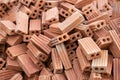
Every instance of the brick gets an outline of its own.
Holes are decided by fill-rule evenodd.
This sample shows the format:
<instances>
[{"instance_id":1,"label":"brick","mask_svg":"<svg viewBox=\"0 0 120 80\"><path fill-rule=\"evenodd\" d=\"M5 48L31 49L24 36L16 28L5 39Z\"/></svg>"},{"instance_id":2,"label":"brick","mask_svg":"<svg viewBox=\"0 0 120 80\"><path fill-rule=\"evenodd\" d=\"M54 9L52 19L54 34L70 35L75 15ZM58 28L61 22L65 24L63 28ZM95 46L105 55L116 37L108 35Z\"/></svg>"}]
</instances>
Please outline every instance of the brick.
<instances>
[{"instance_id":1,"label":"brick","mask_svg":"<svg viewBox=\"0 0 120 80\"><path fill-rule=\"evenodd\" d=\"M39 9L43 7L45 3L45 0L37 0L35 4L35 7L39 8Z\"/></svg>"},{"instance_id":2,"label":"brick","mask_svg":"<svg viewBox=\"0 0 120 80\"><path fill-rule=\"evenodd\" d=\"M41 33L41 20L37 19L32 19L34 20L30 20L29 33L31 35L35 34L38 35Z\"/></svg>"},{"instance_id":3,"label":"brick","mask_svg":"<svg viewBox=\"0 0 120 80\"><path fill-rule=\"evenodd\" d=\"M58 56L59 55L65 69L67 70L72 68L72 65L71 64L68 56L67 53L65 46L62 42L61 44L56 45L56 48L58 52Z\"/></svg>"},{"instance_id":4,"label":"brick","mask_svg":"<svg viewBox=\"0 0 120 80\"><path fill-rule=\"evenodd\" d=\"M52 60L54 71L54 73L62 73L63 72L63 68L61 60L59 56L56 48L52 48Z\"/></svg>"},{"instance_id":5,"label":"brick","mask_svg":"<svg viewBox=\"0 0 120 80\"><path fill-rule=\"evenodd\" d=\"M78 40L79 45L85 56L86 56L87 59L90 60L100 57L101 54L101 50L93 40L91 37L86 37L86 38L80 39ZM91 45L91 46L88 46L88 45ZM92 44L92 45L91 45Z\"/></svg>"},{"instance_id":6,"label":"brick","mask_svg":"<svg viewBox=\"0 0 120 80\"><path fill-rule=\"evenodd\" d=\"M29 78L30 77L34 74L38 72L39 72L39 70L34 64L28 56L27 54L24 54L19 56L18 55L17 60L20 66L26 74ZM29 66L28 67L28 65L29 65Z\"/></svg>"},{"instance_id":7,"label":"brick","mask_svg":"<svg viewBox=\"0 0 120 80\"><path fill-rule=\"evenodd\" d=\"M10 80L23 80L23 78L21 74L19 73L15 74Z\"/></svg>"},{"instance_id":8,"label":"brick","mask_svg":"<svg viewBox=\"0 0 120 80\"><path fill-rule=\"evenodd\" d=\"M1 21L0 23L1 27L0 28L4 31L9 35L15 35L15 31L16 25L10 21L6 20L7 21Z\"/></svg>"},{"instance_id":9,"label":"brick","mask_svg":"<svg viewBox=\"0 0 120 80\"><path fill-rule=\"evenodd\" d=\"M49 24L55 23L59 21L59 15L58 8L56 7L54 7L50 9L45 12L45 22ZM51 13L52 13L52 14L51 15Z\"/></svg>"},{"instance_id":10,"label":"brick","mask_svg":"<svg viewBox=\"0 0 120 80\"><path fill-rule=\"evenodd\" d=\"M31 13L30 18L33 18L34 19L38 17L38 8L34 6L30 6Z\"/></svg>"},{"instance_id":11,"label":"brick","mask_svg":"<svg viewBox=\"0 0 120 80\"><path fill-rule=\"evenodd\" d=\"M102 78L101 74L92 72L91 71L90 80L102 80Z\"/></svg>"},{"instance_id":12,"label":"brick","mask_svg":"<svg viewBox=\"0 0 120 80\"><path fill-rule=\"evenodd\" d=\"M60 2L60 7L67 11L71 14L75 12L75 6L72 5L72 4L65 2L61 3Z\"/></svg>"},{"instance_id":13,"label":"brick","mask_svg":"<svg viewBox=\"0 0 120 80\"><path fill-rule=\"evenodd\" d=\"M32 35L23 35L23 42L29 42L30 40Z\"/></svg>"},{"instance_id":14,"label":"brick","mask_svg":"<svg viewBox=\"0 0 120 80\"><path fill-rule=\"evenodd\" d=\"M0 69L2 69L6 62L4 59L0 58Z\"/></svg>"},{"instance_id":15,"label":"brick","mask_svg":"<svg viewBox=\"0 0 120 80\"><path fill-rule=\"evenodd\" d=\"M81 48L79 46L76 50L76 54L78 59L79 65L80 63L81 70L82 72L89 71L91 70L91 66L90 63L85 56L81 50Z\"/></svg>"},{"instance_id":16,"label":"brick","mask_svg":"<svg viewBox=\"0 0 120 80\"><path fill-rule=\"evenodd\" d=\"M93 59L92 62L92 68L93 72L104 73L105 73L107 69L108 59L108 51L106 50L102 50L101 55L101 57L96 59Z\"/></svg>"},{"instance_id":17,"label":"brick","mask_svg":"<svg viewBox=\"0 0 120 80\"><path fill-rule=\"evenodd\" d=\"M101 21L92 22L94 23L89 24L89 28L90 27L92 31L97 31L101 29L102 28L106 27L107 25L105 21L103 20L99 20Z\"/></svg>"},{"instance_id":18,"label":"brick","mask_svg":"<svg viewBox=\"0 0 120 80\"><path fill-rule=\"evenodd\" d=\"M65 75L61 74L55 74L52 76L52 80L66 80L66 79Z\"/></svg>"},{"instance_id":19,"label":"brick","mask_svg":"<svg viewBox=\"0 0 120 80\"><path fill-rule=\"evenodd\" d=\"M10 36L8 37L6 42L11 46L16 45L22 42L23 41L22 36L16 35L12 35L14 36Z\"/></svg>"},{"instance_id":20,"label":"brick","mask_svg":"<svg viewBox=\"0 0 120 80\"><path fill-rule=\"evenodd\" d=\"M112 53L114 57L120 57L119 51L120 51L119 47L120 49L119 45L120 46L119 42L120 40L120 39L118 35L115 30L111 30L110 32L109 30L109 33L111 37L113 42L111 44L109 48Z\"/></svg>"},{"instance_id":21,"label":"brick","mask_svg":"<svg viewBox=\"0 0 120 80\"><path fill-rule=\"evenodd\" d=\"M98 16L99 16L100 12L98 11L96 7L95 7L91 4L89 4L85 6L82 8L83 13L87 19L88 21Z\"/></svg>"},{"instance_id":22,"label":"brick","mask_svg":"<svg viewBox=\"0 0 120 80\"><path fill-rule=\"evenodd\" d=\"M120 71L119 73L120 60L119 58L115 58L114 60L113 58L113 71L114 69L113 75L113 79L115 80L119 80L120 79L119 75Z\"/></svg>"},{"instance_id":23,"label":"brick","mask_svg":"<svg viewBox=\"0 0 120 80\"><path fill-rule=\"evenodd\" d=\"M60 34L56 34L52 32L50 31L52 30L46 29L48 30L44 30L44 35L50 38L51 39L58 36Z\"/></svg>"},{"instance_id":24,"label":"brick","mask_svg":"<svg viewBox=\"0 0 120 80\"><path fill-rule=\"evenodd\" d=\"M22 69L16 60L11 60L8 56L7 58L6 65L6 69L11 70L20 71L24 71Z\"/></svg>"},{"instance_id":25,"label":"brick","mask_svg":"<svg viewBox=\"0 0 120 80\"><path fill-rule=\"evenodd\" d=\"M63 34L51 39L49 43L50 46L54 46L61 43L66 41L70 39L69 35L66 33Z\"/></svg>"},{"instance_id":26,"label":"brick","mask_svg":"<svg viewBox=\"0 0 120 80\"><path fill-rule=\"evenodd\" d=\"M21 34L28 34L28 17L29 19L28 15L20 11L17 13L16 22L17 25L15 26L17 26L16 31L16 33Z\"/></svg>"},{"instance_id":27,"label":"brick","mask_svg":"<svg viewBox=\"0 0 120 80\"><path fill-rule=\"evenodd\" d=\"M25 53L27 49L26 44L24 42L23 44L19 44L14 46L12 46L8 48L7 48L6 52L8 56L12 59L14 59L18 56L22 54L26 54Z\"/></svg>"},{"instance_id":28,"label":"brick","mask_svg":"<svg viewBox=\"0 0 120 80\"><path fill-rule=\"evenodd\" d=\"M108 61L107 68L106 72L102 74L102 77L110 77L111 75L113 63L113 56L111 55L108 56Z\"/></svg>"},{"instance_id":29,"label":"brick","mask_svg":"<svg viewBox=\"0 0 120 80\"><path fill-rule=\"evenodd\" d=\"M81 25L81 26L74 28L78 31L81 32L82 36L85 37L92 37L94 35L92 31L89 27L88 25Z\"/></svg>"},{"instance_id":30,"label":"brick","mask_svg":"<svg viewBox=\"0 0 120 80\"><path fill-rule=\"evenodd\" d=\"M68 80L77 80L77 78L73 69L68 69L70 70L65 70L65 74Z\"/></svg>"},{"instance_id":31,"label":"brick","mask_svg":"<svg viewBox=\"0 0 120 80\"><path fill-rule=\"evenodd\" d=\"M82 34L80 32L76 32L70 35L70 43L72 43L76 41L77 41L77 40L82 38Z\"/></svg>"},{"instance_id":32,"label":"brick","mask_svg":"<svg viewBox=\"0 0 120 80\"><path fill-rule=\"evenodd\" d=\"M48 56L42 52L36 47L34 45L31 41L27 46L27 47L38 60L45 61L47 60Z\"/></svg>"},{"instance_id":33,"label":"brick","mask_svg":"<svg viewBox=\"0 0 120 80\"><path fill-rule=\"evenodd\" d=\"M37 67L41 70L44 66L44 65L41 61L36 58L30 50L27 50L26 52L29 57Z\"/></svg>"},{"instance_id":34,"label":"brick","mask_svg":"<svg viewBox=\"0 0 120 80\"><path fill-rule=\"evenodd\" d=\"M4 69L6 70L0 70L0 79L3 80L8 80L17 73L18 73L18 71L8 70ZM9 75L8 76L8 74L9 74Z\"/></svg>"},{"instance_id":35,"label":"brick","mask_svg":"<svg viewBox=\"0 0 120 80\"><path fill-rule=\"evenodd\" d=\"M109 47L112 42L112 40L110 36L105 36L107 37L102 37L97 39L96 43L101 49L105 49L103 48L107 49Z\"/></svg>"},{"instance_id":36,"label":"brick","mask_svg":"<svg viewBox=\"0 0 120 80\"><path fill-rule=\"evenodd\" d=\"M61 23L59 27L58 27L62 34L63 33L68 33L69 32L77 26L82 22L84 21L84 19L82 15L78 12L77 11L74 13Z\"/></svg>"},{"instance_id":37,"label":"brick","mask_svg":"<svg viewBox=\"0 0 120 80\"><path fill-rule=\"evenodd\" d=\"M87 5L91 3L92 3L93 0L84 0L86 1L82 0L77 0L77 3L76 1L75 6L78 8L82 8L82 7Z\"/></svg>"},{"instance_id":38,"label":"brick","mask_svg":"<svg viewBox=\"0 0 120 80\"><path fill-rule=\"evenodd\" d=\"M29 6L31 4L32 0L20 0L20 2L26 6Z\"/></svg>"},{"instance_id":39,"label":"brick","mask_svg":"<svg viewBox=\"0 0 120 80\"><path fill-rule=\"evenodd\" d=\"M23 6L20 7L20 11L21 11L25 13L30 17L30 16L32 13L32 11L27 7L23 5Z\"/></svg>"},{"instance_id":40,"label":"brick","mask_svg":"<svg viewBox=\"0 0 120 80\"><path fill-rule=\"evenodd\" d=\"M59 13L62 17L66 18L70 16L71 14L66 10L62 8L60 8Z\"/></svg>"},{"instance_id":41,"label":"brick","mask_svg":"<svg viewBox=\"0 0 120 80\"><path fill-rule=\"evenodd\" d=\"M44 43L44 41L35 35L33 35L32 37L31 35L31 40L30 40L34 45L35 43L36 48L37 47L44 52L49 55L51 51L51 48L47 45L49 44Z\"/></svg>"},{"instance_id":42,"label":"brick","mask_svg":"<svg viewBox=\"0 0 120 80\"><path fill-rule=\"evenodd\" d=\"M45 5L45 7L52 8L53 7L57 7L59 3L58 2L60 1L52 0L46 0Z\"/></svg>"}]
</instances>

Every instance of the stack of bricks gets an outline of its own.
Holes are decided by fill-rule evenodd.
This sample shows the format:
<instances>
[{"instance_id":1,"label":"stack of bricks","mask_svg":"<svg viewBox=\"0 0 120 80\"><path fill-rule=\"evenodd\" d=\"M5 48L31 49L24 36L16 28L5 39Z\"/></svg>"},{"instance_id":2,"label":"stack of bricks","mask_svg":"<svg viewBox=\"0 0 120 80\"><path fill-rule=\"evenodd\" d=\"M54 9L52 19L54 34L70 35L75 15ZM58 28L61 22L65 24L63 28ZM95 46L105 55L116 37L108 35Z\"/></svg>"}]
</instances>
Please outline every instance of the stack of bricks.
<instances>
[{"instance_id":1,"label":"stack of bricks","mask_svg":"<svg viewBox=\"0 0 120 80\"><path fill-rule=\"evenodd\" d=\"M120 80L119 72L120 66L120 15L119 17L120 11L120 0L0 0L0 80Z\"/></svg>"}]
</instances>

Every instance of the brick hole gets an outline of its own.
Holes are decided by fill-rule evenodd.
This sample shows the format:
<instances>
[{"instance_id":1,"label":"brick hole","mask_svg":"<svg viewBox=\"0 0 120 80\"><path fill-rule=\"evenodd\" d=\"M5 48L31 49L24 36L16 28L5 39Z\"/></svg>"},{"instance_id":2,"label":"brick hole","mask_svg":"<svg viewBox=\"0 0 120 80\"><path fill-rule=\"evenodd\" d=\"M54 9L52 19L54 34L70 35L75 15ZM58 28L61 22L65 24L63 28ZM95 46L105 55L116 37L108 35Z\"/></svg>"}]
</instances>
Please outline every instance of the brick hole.
<instances>
[{"instance_id":1,"label":"brick hole","mask_svg":"<svg viewBox=\"0 0 120 80\"><path fill-rule=\"evenodd\" d=\"M64 14L67 16L68 16L68 13Z\"/></svg>"},{"instance_id":2,"label":"brick hole","mask_svg":"<svg viewBox=\"0 0 120 80\"><path fill-rule=\"evenodd\" d=\"M80 37L79 33L78 35L77 33L77 37Z\"/></svg>"},{"instance_id":3,"label":"brick hole","mask_svg":"<svg viewBox=\"0 0 120 80\"><path fill-rule=\"evenodd\" d=\"M101 54L97 53L96 56L99 56Z\"/></svg>"},{"instance_id":4,"label":"brick hole","mask_svg":"<svg viewBox=\"0 0 120 80\"><path fill-rule=\"evenodd\" d=\"M41 4L39 4L39 7L41 7Z\"/></svg>"},{"instance_id":5,"label":"brick hole","mask_svg":"<svg viewBox=\"0 0 120 80\"><path fill-rule=\"evenodd\" d=\"M53 21L56 21L56 19L53 19Z\"/></svg>"},{"instance_id":6,"label":"brick hole","mask_svg":"<svg viewBox=\"0 0 120 80\"><path fill-rule=\"evenodd\" d=\"M76 39L74 38L76 37L72 37L72 40Z\"/></svg>"},{"instance_id":7,"label":"brick hole","mask_svg":"<svg viewBox=\"0 0 120 80\"><path fill-rule=\"evenodd\" d=\"M52 23L51 19L49 22Z\"/></svg>"},{"instance_id":8,"label":"brick hole","mask_svg":"<svg viewBox=\"0 0 120 80\"><path fill-rule=\"evenodd\" d=\"M94 54L92 54L91 57L94 57Z\"/></svg>"},{"instance_id":9,"label":"brick hole","mask_svg":"<svg viewBox=\"0 0 120 80\"><path fill-rule=\"evenodd\" d=\"M67 37L68 36L64 35L63 38L66 39Z\"/></svg>"},{"instance_id":10,"label":"brick hole","mask_svg":"<svg viewBox=\"0 0 120 80\"><path fill-rule=\"evenodd\" d=\"M107 8L107 5L105 5L105 8Z\"/></svg>"},{"instance_id":11,"label":"brick hole","mask_svg":"<svg viewBox=\"0 0 120 80\"><path fill-rule=\"evenodd\" d=\"M101 22L101 25L104 25L104 22Z\"/></svg>"},{"instance_id":12,"label":"brick hole","mask_svg":"<svg viewBox=\"0 0 120 80\"><path fill-rule=\"evenodd\" d=\"M65 14L64 10L63 12L62 10L62 14Z\"/></svg>"},{"instance_id":13,"label":"brick hole","mask_svg":"<svg viewBox=\"0 0 120 80\"><path fill-rule=\"evenodd\" d=\"M71 8L71 12L74 12L73 8L72 10Z\"/></svg>"},{"instance_id":14,"label":"brick hole","mask_svg":"<svg viewBox=\"0 0 120 80\"><path fill-rule=\"evenodd\" d=\"M100 25L98 23L97 27L100 28Z\"/></svg>"},{"instance_id":15,"label":"brick hole","mask_svg":"<svg viewBox=\"0 0 120 80\"><path fill-rule=\"evenodd\" d=\"M111 9L107 8L107 11Z\"/></svg>"},{"instance_id":16,"label":"brick hole","mask_svg":"<svg viewBox=\"0 0 120 80\"><path fill-rule=\"evenodd\" d=\"M37 12L37 10L34 10L34 12Z\"/></svg>"},{"instance_id":17,"label":"brick hole","mask_svg":"<svg viewBox=\"0 0 120 80\"><path fill-rule=\"evenodd\" d=\"M90 12L92 12L92 9L90 9Z\"/></svg>"},{"instance_id":18,"label":"brick hole","mask_svg":"<svg viewBox=\"0 0 120 80\"><path fill-rule=\"evenodd\" d=\"M89 14L88 10L86 13L87 14Z\"/></svg>"},{"instance_id":19,"label":"brick hole","mask_svg":"<svg viewBox=\"0 0 120 80\"><path fill-rule=\"evenodd\" d=\"M97 66L95 69L96 70L98 70Z\"/></svg>"},{"instance_id":20,"label":"brick hole","mask_svg":"<svg viewBox=\"0 0 120 80\"><path fill-rule=\"evenodd\" d=\"M89 29L85 30L88 32L89 32Z\"/></svg>"},{"instance_id":21,"label":"brick hole","mask_svg":"<svg viewBox=\"0 0 120 80\"><path fill-rule=\"evenodd\" d=\"M30 38L26 37L26 41L27 40Z\"/></svg>"},{"instance_id":22,"label":"brick hole","mask_svg":"<svg viewBox=\"0 0 120 80\"><path fill-rule=\"evenodd\" d=\"M103 42L107 41L104 39L103 39L102 38Z\"/></svg>"},{"instance_id":23,"label":"brick hole","mask_svg":"<svg viewBox=\"0 0 120 80\"><path fill-rule=\"evenodd\" d=\"M36 32L32 31L33 34Z\"/></svg>"},{"instance_id":24,"label":"brick hole","mask_svg":"<svg viewBox=\"0 0 120 80\"><path fill-rule=\"evenodd\" d=\"M87 35L91 36L93 34L90 33Z\"/></svg>"},{"instance_id":25,"label":"brick hole","mask_svg":"<svg viewBox=\"0 0 120 80\"><path fill-rule=\"evenodd\" d=\"M39 14L43 13L41 12L43 11L39 11Z\"/></svg>"},{"instance_id":26,"label":"brick hole","mask_svg":"<svg viewBox=\"0 0 120 80\"><path fill-rule=\"evenodd\" d=\"M40 3L44 2L41 0Z\"/></svg>"},{"instance_id":27,"label":"brick hole","mask_svg":"<svg viewBox=\"0 0 120 80\"><path fill-rule=\"evenodd\" d=\"M49 3L45 3L46 7L48 4Z\"/></svg>"},{"instance_id":28,"label":"brick hole","mask_svg":"<svg viewBox=\"0 0 120 80\"><path fill-rule=\"evenodd\" d=\"M27 15L29 15L31 14L27 12Z\"/></svg>"},{"instance_id":29,"label":"brick hole","mask_svg":"<svg viewBox=\"0 0 120 80\"><path fill-rule=\"evenodd\" d=\"M73 54L73 52L70 52L70 54Z\"/></svg>"},{"instance_id":30,"label":"brick hole","mask_svg":"<svg viewBox=\"0 0 120 80\"><path fill-rule=\"evenodd\" d=\"M71 47L68 46L65 48L69 49Z\"/></svg>"},{"instance_id":31,"label":"brick hole","mask_svg":"<svg viewBox=\"0 0 120 80\"><path fill-rule=\"evenodd\" d=\"M10 7L13 7L11 4Z\"/></svg>"},{"instance_id":32,"label":"brick hole","mask_svg":"<svg viewBox=\"0 0 120 80\"><path fill-rule=\"evenodd\" d=\"M14 33L16 31L13 30L10 32Z\"/></svg>"},{"instance_id":33,"label":"brick hole","mask_svg":"<svg viewBox=\"0 0 120 80\"><path fill-rule=\"evenodd\" d=\"M16 4L18 2L15 1L12 3Z\"/></svg>"},{"instance_id":34,"label":"brick hole","mask_svg":"<svg viewBox=\"0 0 120 80\"><path fill-rule=\"evenodd\" d=\"M99 69L103 71L104 69L105 68L101 68Z\"/></svg>"},{"instance_id":35,"label":"brick hole","mask_svg":"<svg viewBox=\"0 0 120 80\"><path fill-rule=\"evenodd\" d=\"M59 40L61 41L62 39L60 36Z\"/></svg>"},{"instance_id":36,"label":"brick hole","mask_svg":"<svg viewBox=\"0 0 120 80\"><path fill-rule=\"evenodd\" d=\"M52 5L50 2L49 5Z\"/></svg>"},{"instance_id":37,"label":"brick hole","mask_svg":"<svg viewBox=\"0 0 120 80\"><path fill-rule=\"evenodd\" d=\"M0 64L4 63L2 62L4 61L0 61Z\"/></svg>"},{"instance_id":38,"label":"brick hole","mask_svg":"<svg viewBox=\"0 0 120 80\"><path fill-rule=\"evenodd\" d=\"M108 41L110 41L110 38L107 38Z\"/></svg>"},{"instance_id":39,"label":"brick hole","mask_svg":"<svg viewBox=\"0 0 120 80\"><path fill-rule=\"evenodd\" d=\"M71 46L72 47L74 47L73 43Z\"/></svg>"},{"instance_id":40,"label":"brick hole","mask_svg":"<svg viewBox=\"0 0 120 80\"><path fill-rule=\"evenodd\" d=\"M32 15L35 16L35 14Z\"/></svg>"},{"instance_id":41,"label":"brick hole","mask_svg":"<svg viewBox=\"0 0 120 80\"><path fill-rule=\"evenodd\" d=\"M28 4L28 1L24 2L27 4Z\"/></svg>"},{"instance_id":42,"label":"brick hole","mask_svg":"<svg viewBox=\"0 0 120 80\"><path fill-rule=\"evenodd\" d=\"M39 31L36 31L36 33L39 33Z\"/></svg>"}]
</instances>

